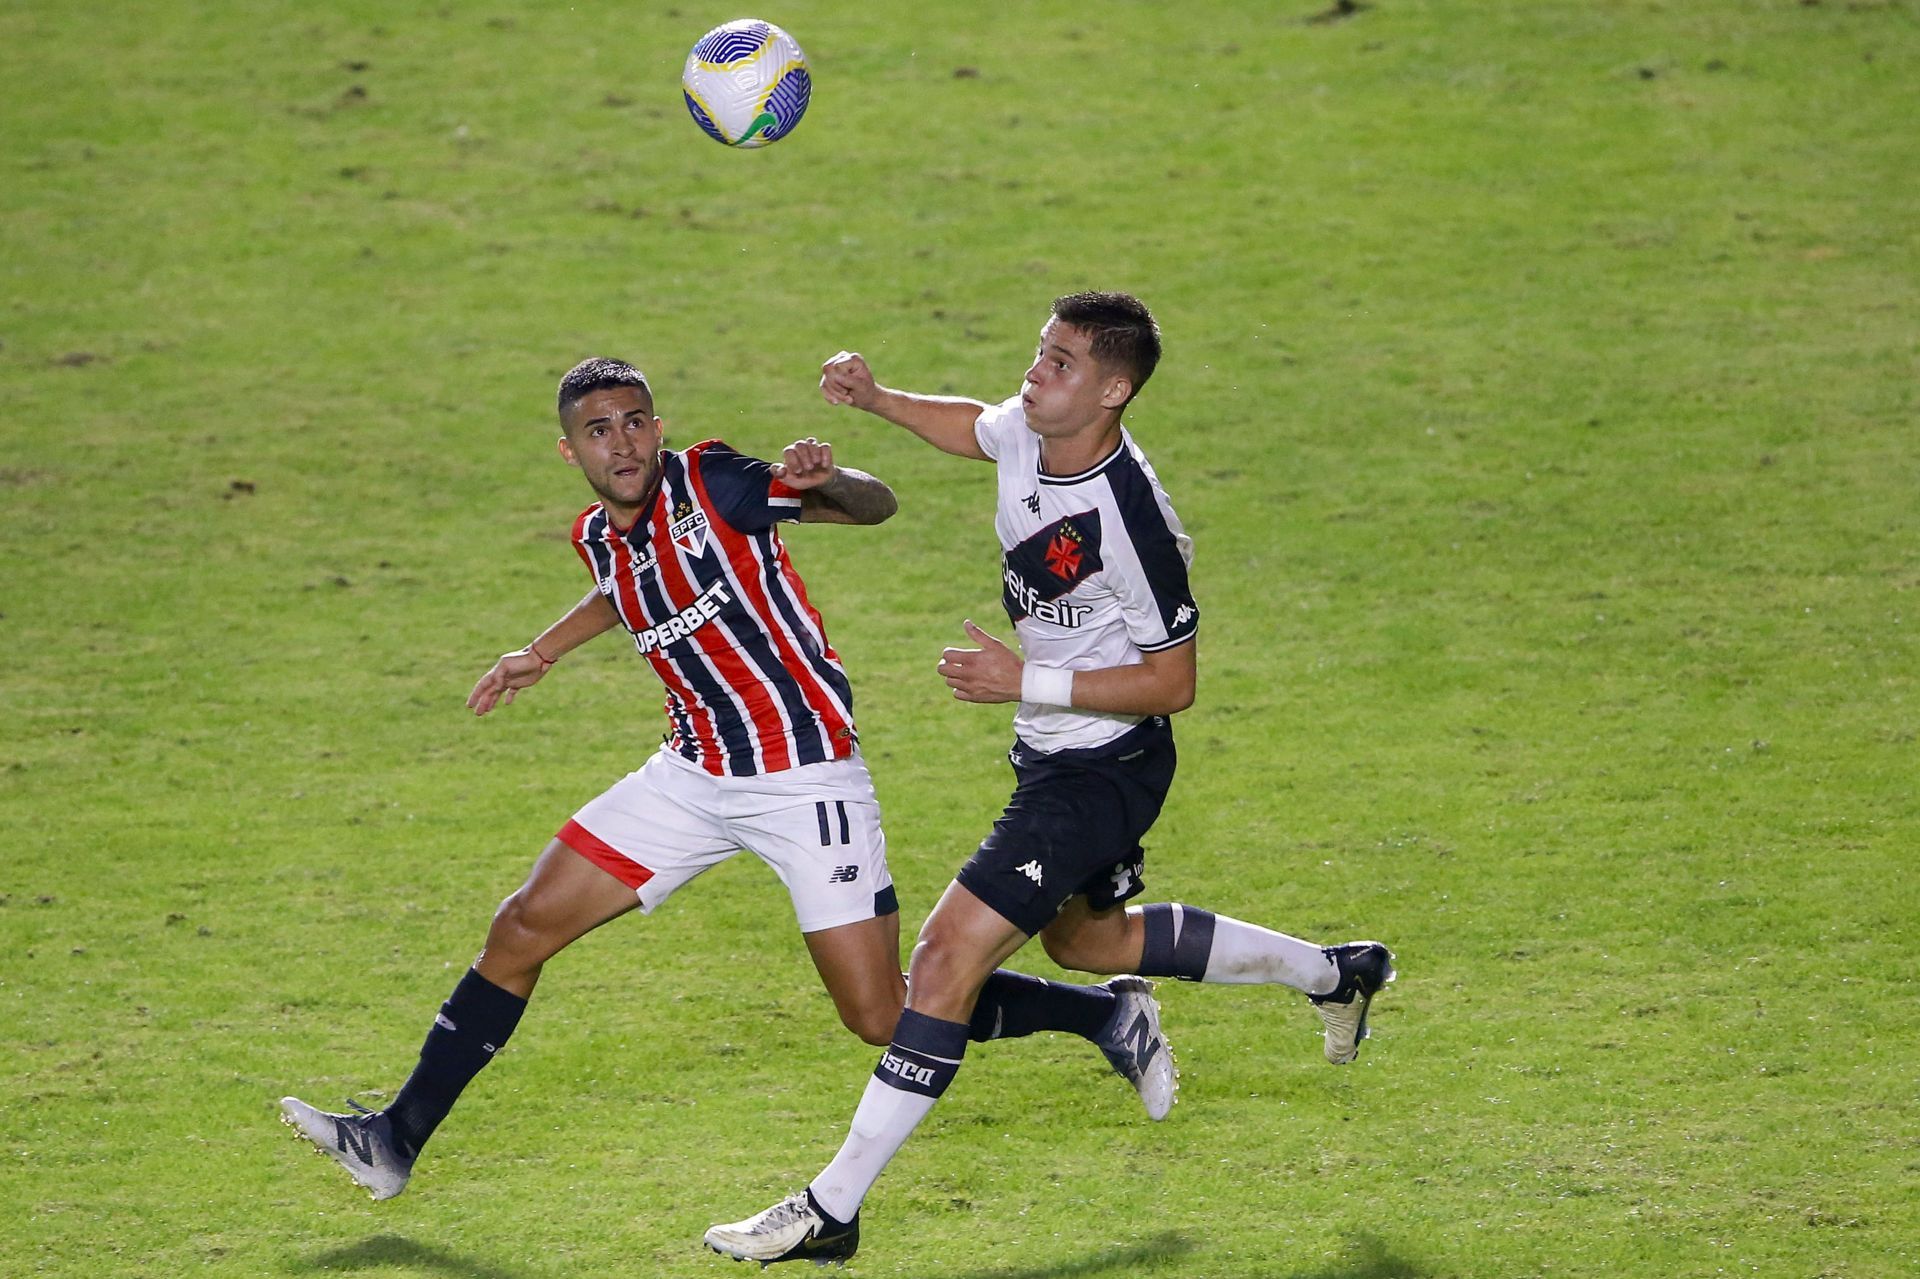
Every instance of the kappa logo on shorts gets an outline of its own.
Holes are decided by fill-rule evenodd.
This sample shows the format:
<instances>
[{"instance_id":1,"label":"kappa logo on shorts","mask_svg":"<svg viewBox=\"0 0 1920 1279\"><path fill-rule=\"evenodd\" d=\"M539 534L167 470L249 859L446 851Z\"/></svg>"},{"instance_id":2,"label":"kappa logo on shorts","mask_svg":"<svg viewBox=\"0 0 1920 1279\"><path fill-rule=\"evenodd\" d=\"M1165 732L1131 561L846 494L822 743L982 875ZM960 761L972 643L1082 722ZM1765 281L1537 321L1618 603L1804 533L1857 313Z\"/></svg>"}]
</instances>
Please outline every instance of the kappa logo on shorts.
<instances>
[{"instance_id":1,"label":"kappa logo on shorts","mask_svg":"<svg viewBox=\"0 0 1920 1279\"><path fill-rule=\"evenodd\" d=\"M860 868L856 865L846 865L833 868L829 876L828 883L833 884L856 882Z\"/></svg>"},{"instance_id":2,"label":"kappa logo on shorts","mask_svg":"<svg viewBox=\"0 0 1920 1279\"><path fill-rule=\"evenodd\" d=\"M1017 872L1026 875L1037 886L1043 884L1043 876L1042 869L1037 860L1030 860L1029 862L1016 868Z\"/></svg>"}]
</instances>

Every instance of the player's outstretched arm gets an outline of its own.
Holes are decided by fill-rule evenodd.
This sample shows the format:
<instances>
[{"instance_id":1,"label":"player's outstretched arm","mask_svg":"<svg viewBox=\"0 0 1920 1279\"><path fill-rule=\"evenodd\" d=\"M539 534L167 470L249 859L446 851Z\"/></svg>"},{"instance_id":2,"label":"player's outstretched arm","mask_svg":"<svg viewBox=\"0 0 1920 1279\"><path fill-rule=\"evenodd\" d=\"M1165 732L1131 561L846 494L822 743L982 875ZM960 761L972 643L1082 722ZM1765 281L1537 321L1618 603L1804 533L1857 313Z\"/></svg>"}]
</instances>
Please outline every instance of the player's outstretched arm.
<instances>
[{"instance_id":1,"label":"player's outstretched arm","mask_svg":"<svg viewBox=\"0 0 1920 1279\"><path fill-rule=\"evenodd\" d=\"M864 357L857 353L842 351L823 364L820 388L828 404L855 406L911 431L925 441L953 455L984 461L991 459L982 451L974 434L974 424L987 405L969 398L919 395L883 387L876 382Z\"/></svg>"},{"instance_id":2,"label":"player's outstretched arm","mask_svg":"<svg viewBox=\"0 0 1920 1279\"><path fill-rule=\"evenodd\" d=\"M523 649L504 654L476 684L465 704L477 715L485 715L497 705L509 705L518 691L536 683L562 655L618 624L618 616L610 602L596 589Z\"/></svg>"},{"instance_id":3,"label":"player's outstretched arm","mask_svg":"<svg viewBox=\"0 0 1920 1279\"><path fill-rule=\"evenodd\" d=\"M801 521L869 525L881 523L897 512L897 499L888 485L868 473L834 464L831 445L808 437L785 448L782 462L773 464L773 475L801 495Z\"/></svg>"},{"instance_id":4,"label":"player's outstretched arm","mask_svg":"<svg viewBox=\"0 0 1920 1279\"><path fill-rule=\"evenodd\" d=\"M1040 667L1025 663L1005 644L968 621L963 624L969 637L982 647L975 649L947 648L937 668L958 700L988 703L1024 701L1118 714L1161 715L1178 713L1193 704L1197 679L1196 644L1192 639L1173 648L1144 653L1140 664L1076 671Z\"/></svg>"}]
</instances>

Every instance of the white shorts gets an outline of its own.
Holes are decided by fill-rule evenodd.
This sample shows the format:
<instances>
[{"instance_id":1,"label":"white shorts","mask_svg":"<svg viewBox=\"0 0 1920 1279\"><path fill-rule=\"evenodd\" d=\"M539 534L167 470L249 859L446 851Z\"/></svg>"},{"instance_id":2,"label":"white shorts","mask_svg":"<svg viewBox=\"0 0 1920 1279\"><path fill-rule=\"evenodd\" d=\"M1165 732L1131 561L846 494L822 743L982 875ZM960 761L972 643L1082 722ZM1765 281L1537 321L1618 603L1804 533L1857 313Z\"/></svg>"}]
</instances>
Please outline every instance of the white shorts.
<instances>
[{"instance_id":1,"label":"white shorts","mask_svg":"<svg viewBox=\"0 0 1920 1279\"><path fill-rule=\"evenodd\" d=\"M895 912L897 908L875 793L865 763L858 755L750 777L715 776L664 747L646 763L580 809L556 837L636 890L643 912L650 913L687 882L745 848L769 864L788 889L801 932L812 932Z\"/></svg>"}]
</instances>

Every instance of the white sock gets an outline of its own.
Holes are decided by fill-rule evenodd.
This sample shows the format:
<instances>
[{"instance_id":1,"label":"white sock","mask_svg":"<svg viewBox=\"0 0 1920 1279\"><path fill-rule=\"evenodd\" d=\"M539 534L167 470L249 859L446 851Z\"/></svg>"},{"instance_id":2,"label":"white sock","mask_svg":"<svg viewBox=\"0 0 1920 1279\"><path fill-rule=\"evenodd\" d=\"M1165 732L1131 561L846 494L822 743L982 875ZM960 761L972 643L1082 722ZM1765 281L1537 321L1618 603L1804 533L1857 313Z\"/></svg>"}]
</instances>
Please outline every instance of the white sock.
<instances>
[{"instance_id":1,"label":"white sock","mask_svg":"<svg viewBox=\"0 0 1920 1279\"><path fill-rule=\"evenodd\" d=\"M1253 924L1218 915L1214 916L1212 944L1202 982L1234 984L1283 984L1309 994L1328 994L1338 985L1338 968L1319 945Z\"/></svg>"},{"instance_id":2,"label":"white sock","mask_svg":"<svg viewBox=\"0 0 1920 1279\"><path fill-rule=\"evenodd\" d=\"M937 1097L898 1090L875 1078L870 1078L852 1121L850 1131L839 1152L809 1187L820 1207L840 1222L850 1222L857 1213L865 1196L893 1156L935 1104Z\"/></svg>"}]
</instances>

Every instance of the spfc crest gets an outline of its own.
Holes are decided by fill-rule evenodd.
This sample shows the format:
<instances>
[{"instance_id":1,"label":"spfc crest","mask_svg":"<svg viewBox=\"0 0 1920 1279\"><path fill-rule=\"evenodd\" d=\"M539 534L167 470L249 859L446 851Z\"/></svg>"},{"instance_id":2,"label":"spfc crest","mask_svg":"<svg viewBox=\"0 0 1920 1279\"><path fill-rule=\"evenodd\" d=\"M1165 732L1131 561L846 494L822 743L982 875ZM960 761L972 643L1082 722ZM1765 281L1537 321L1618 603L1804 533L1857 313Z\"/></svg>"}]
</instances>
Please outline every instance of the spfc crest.
<instances>
[{"instance_id":1,"label":"spfc crest","mask_svg":"<svg viewBox=\"0 0 1920 1279\"><path fill-rule=\"evenodd\" d=\"M669 535L673 542L691 554L699 555L705 552L709 525L705 511L694 508L691 503L683 500L675 508L673 520L669 527Z\"/></svg>"}]
</instances>

